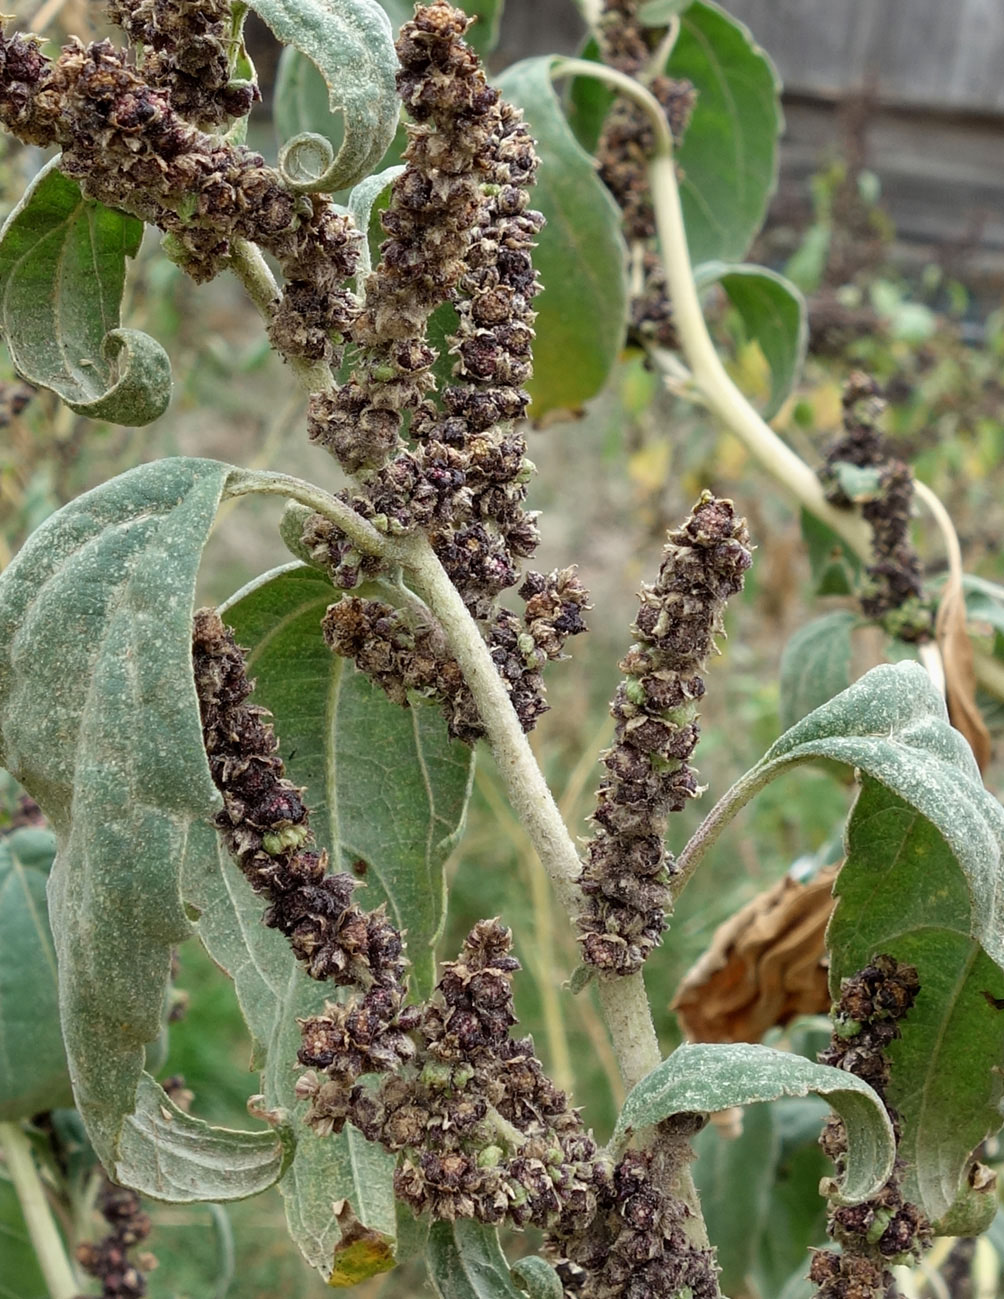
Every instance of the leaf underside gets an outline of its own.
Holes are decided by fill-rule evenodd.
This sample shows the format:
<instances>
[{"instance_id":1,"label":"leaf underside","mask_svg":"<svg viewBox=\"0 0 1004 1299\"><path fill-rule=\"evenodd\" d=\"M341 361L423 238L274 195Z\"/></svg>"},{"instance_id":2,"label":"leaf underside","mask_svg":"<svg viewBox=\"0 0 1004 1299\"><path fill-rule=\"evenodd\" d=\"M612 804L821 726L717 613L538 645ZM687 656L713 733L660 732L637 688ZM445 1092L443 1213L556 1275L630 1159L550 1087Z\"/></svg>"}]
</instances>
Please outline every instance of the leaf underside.
<instances>
[{"instance_id":1,"label":"leaf underside","mask_svg":"<svg viewBox=\"0 0 1004 1299\"><path fill-rule=\"evenodd\" d=\"M297 64L302 56L310 60L327 85L330 112L341 114L342 122L338 152L324 186L331 191L351 186L377 168L396 131L400 109L395 83L396 60L390 21L376 0L250 0L250 5L284 47L292 47L297 53L286 57ZM304 102L291 90L283 90L282 114L285 119L302 110ZM289 83L299 86L310 76L302 69L286 72ZM315 99L307 90L307 98L312 104Z\"/></svg>"},{"instance_id":2,"label":"leaf underside","mask_svg":"<svg viewBox=\"0 0 1004 1299\"><path fill-rule=\"evenodd\" d=\"M854 1075L788 1053L749 1043L684 1044L634 1087L625 1100L614 1131L614 1142L680 1112L704 1113L788 1097L821 1096L841 1115L848 1133L847 1169L837 1198L844 1203L858 1203L874 1195L890 1175L895 1155L895 1143L890 1120L877 1094Z\"/></svg>"},{"instance_id":3,"label":"leaf underside","mask_svg":"<svg viewBox=\"0 0 1004 1299\"><path fill-rule=\"evenodd\" d=\"M444 897L443 866L462 824L470 784L472 754L449 739L437 708L419 703L408 711L393 704L351 665L331 654L321 637L320 621L337 594L323 574L296 563L274 571L237 594L221 612L248 653L248 671L256 682L255 701L271 710L289 778L303 787L317 841L330 852L331 870L353 870L365 882L354 897L367 909L385 902L395 923L406 930L414 993L426 997L435 979L434 943L442 925ZM261 904L208 827L199 827L185 862L185 895L200 911L197 929L210 954L231 976L255 1045L255 1064L263 1065L266 1105L296 1114L304 1108L294 1095L297 1072L290 1067L300 1043L297 1018L318 1012L339 990L310 980L296 965L283 936L261 925ZM380 1251L346 1258L332 1203L346 1198L358 1221L394 1247L395 1209L390 1182L395 1160L349 1126L337 1137L319 1138L293 1118L297 1141L293 1164L280 1185L291 1233L307 1260L326 1277L367 1266L380 1271L386 1256Z\"/></svg>"},{"instance_id":4,"label":"leaf underside","mask_svg":"<svg viewBox=\"0 0 1004 1299\"><path fill-rule=\"evenodd\" d=\"M49 162L36 176L0 231L0 326L18 372L30 382L52 389L77 413L122 424L145 425L158 417L167 407L171 390L170 362L160 343L139 331L118 328L127 257L135 257L143 234L142 221L83 196L77 183L58 171L58 158Z\"/></svg>"},{"instance_id":5,"label":"leaf underside","mask_svg":"<svg viewBox=\"0 0 1004 1299\"><path fill-rule=\"evenodd\" d=\"M36 798L56 832L58 851L48 885L49 911L58 959L60 1015L76 1102L96 1151L115 1179L153 1197L236 1198L256 1193L275 1180L284 1165L282 1144L273 1134L230 1132L172 1116L170 1158L162 1162L163 1132L143 1118L174 1112L164 1092L144 1072L147 1047L161 1031L173 947L191 933L179 890L179 868L189 828L220 806L204 754L191 663L192 600L198 563L231 469L215 461L174 459L139 467L84 495L45 521L0 577L0 760Z\"/></svg>"}]
</instances>

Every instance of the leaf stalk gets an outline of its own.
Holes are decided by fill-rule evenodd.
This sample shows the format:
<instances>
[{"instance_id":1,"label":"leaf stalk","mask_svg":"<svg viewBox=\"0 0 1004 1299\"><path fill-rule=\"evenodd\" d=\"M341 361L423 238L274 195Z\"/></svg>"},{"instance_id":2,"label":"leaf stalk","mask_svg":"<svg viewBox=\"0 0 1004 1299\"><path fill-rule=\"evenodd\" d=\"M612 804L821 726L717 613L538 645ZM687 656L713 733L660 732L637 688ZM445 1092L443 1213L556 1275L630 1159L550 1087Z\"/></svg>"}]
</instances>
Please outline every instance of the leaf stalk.
<instances>
[{"instance_id":1,"label":"leaf stalk","mask_svg":"<svg viewBox=\"0 0 1004 1299\"><path fill-rule=\"evenodd\" d=\"M12 1122L0 1123L0 1144L9 1174L19 1200L28 1232L51 1299L74 1299L79 1290L59 1232L49 1207L27 1137L19 1124Z\"/></svg>"}]
</instances>

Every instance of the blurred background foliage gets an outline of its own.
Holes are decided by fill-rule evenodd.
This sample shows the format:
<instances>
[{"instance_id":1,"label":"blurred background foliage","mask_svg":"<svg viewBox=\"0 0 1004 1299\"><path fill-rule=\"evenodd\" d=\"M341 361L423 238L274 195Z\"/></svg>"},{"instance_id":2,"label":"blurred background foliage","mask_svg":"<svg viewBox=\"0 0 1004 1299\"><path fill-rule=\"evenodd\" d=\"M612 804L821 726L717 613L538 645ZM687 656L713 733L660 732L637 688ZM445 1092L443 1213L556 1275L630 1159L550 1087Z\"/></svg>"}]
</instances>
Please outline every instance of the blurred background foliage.
<instances>
[{"instance_id":1,"label":"blurred background foliage","mask_svg":"<svg viewBox=\"0 0 1004 1299\"><path fill-rule=\"evenodd\" d=\"M681 847L711 804L779 735L778 667L785 642L809 618L847 605L846 598L816 595L797 513L735 439L720 435L702 413L665 392L639 352L626 351L605 392L588 407L531 434L530 453L539 469L530 504L543 512L539 568L577 564L594 601L590 635L575 642L572 660L549 670L550 711L533 737L534 747L573 833L585 836L596 782L596 756L611 734L607 713L640 582L654 575L665 529L681 520L703 487L734 499L758 547L745 591L729 608L727 640L709 675L697 761L709 793L674 820L671 846ZM876 178L856 159L821 157L799 228L772 221L752 257L786 272L809 297L811 336L804 376L772 424L813 465L840 428L840 388L851 369L865 369L884 385L889 401L886 428L897 451L945 501L959 530L968 572L1004 583L1004 307L976 317L963 256L904 265ZM46 392L37 393L0 431L0 567L51 510L134 463L174 454L198 455L301 474L328 487L338 486L337 468L304 438L304 402L235 281L224 277L198 288L160 254L150 233L128 282L127 322L159 338L171 357L177 387L168 414L142 430L113 428L77 417ZM571 998L563 986L578 963L574 940L505 798L488 754L482 750L466 834L451 863L448 925L440 951L449 958L475 919L498 914L512 928L524 972L516 982L517 1011L548 1070L584 1106L600 1140L607 1138L623 1091L591 990ZM750 1113L742 1139L730 1146L712 1127L702 1136L699 1176L712 1223L727 1233L729 1213L743 1221L743 1238L722 1246L731 1294L797 1299L805 1246L823 1239L817 1107L804 1101ZM794 866L830 861L852 791L823 770L804 770L768 788L713 852L676 912L667 941L648 963L646 978L664 1044L680 1037L670 1003L684 973L707 947L717 926ZM289 1245L277 1191L222 1211L206 1206L153 1206L153 1299L322 1295L327 1289ZM241 1125L257 1079L248 1072L249 1041L228 982L194 943L180 950L177 986L188 998L187 1014L172 1027L166 1073L183 1075L201 1116L215 1123ZM288 559L275 533L280 504L259 500L225 505L201 575L201 600L220 601L261 571ZM42 1296L10 1186L0 1175L0 1295ZM765 397L770 374L736 317L720 306L714 324L739 386L754 399ZM41 157L6 140L0 142L0 209L7 212ZM252 119L250 142L272 158L276 147L268 114L270 51L263 46L257 58L267 95ZM409 1265L363 1286L366 1297L412 1295L423 1283ZM54 7L52 33L94 30L94 8L77 1ZM718 1187L744 1185L754 1168L765 1175L748 1185L748 1213L717 1200ZM930 529L917 528L917 542L932 574L942 571L943 555ZM810 1055L820 1031L810 1023L788 1031L787 1041ZM863 637L856 666L862 671L885 652L881 639ZM998 796L1004 784L999 761L985 775ZM756 1267L745 1257L770 1222ZM919 1277L908 1283L917 1294L939 1295ZM0 376L11 385L16 377L2 358Z\"/></svg>"}]
</instances>

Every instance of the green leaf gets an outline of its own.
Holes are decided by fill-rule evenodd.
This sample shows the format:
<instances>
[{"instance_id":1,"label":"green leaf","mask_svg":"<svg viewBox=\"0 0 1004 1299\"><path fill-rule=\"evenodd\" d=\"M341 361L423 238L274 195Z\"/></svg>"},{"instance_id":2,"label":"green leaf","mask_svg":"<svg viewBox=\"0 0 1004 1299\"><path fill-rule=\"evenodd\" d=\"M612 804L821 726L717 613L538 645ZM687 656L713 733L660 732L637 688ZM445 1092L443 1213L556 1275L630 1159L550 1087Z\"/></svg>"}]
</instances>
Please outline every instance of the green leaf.
<instances>
[{"instance_id":1,"label":"green leaf","mask_svg":"<svg viewBox=\"0 0 1004 1299\"><path fill-rule=\"evenodd\" d=\"M697 837L706 846L721 825L777 774L800 763L825 757L859 769L863 785L848 828L848 857L838 880L839 899L829 933L832 988L883 952L916 966L922 990L889 1054L893 1065L889 1096L902 1118L906 1193L935 1221L954 1203L973 1147L1001 1126L1001 1102L1004 1097L1004 1018L996 1003L1004 999L1004 891L1001 887L1004 846L1004 809L984 788L968 742L949 724L943 699L918 663L879 666L786 732L708 817L715 830Z\"/></svg>"},{"instance_id":2,"label":"green leaf","mask_svg":"<svg viewBox=\"0 0 1004 1299\"><path fill-rule=\"evenodd\" d=\"M916 1003L902 1023L902 1037L888 1049L893 1072L887 1095L902 1117L903 1134L900 1151L907 1164L905 1191L934 1221L946 1217L963 1188L972 1150L1001 1127L1001 1104L1004 1099L1004 1014L992 1000L1004 998L1000 921L983 867L1004 842L998 817L981 815L956 797L938 762L926 767L933 798L922 803L929 816L877 781L866 776L847 829L847 858L835 886L837 904L828 933L834 996L841 980L865 966L880 951L917 967L921 988ZM987 794L988 806L1000 806Z\"/></svg>"},{"instance_id":3,"label":"green leaf","mask_svg":"<svg viewBox=\"0 0 1004 1299\"><path fill-rule=\"evenodd\" d=\"M595 173L594 163L578 144L560 108L550 78L553 57L527 59L508 69L497 83L506 99L523 109L542 161L531 203L547 218L534 258L544 289L534 304L538 314L533 377L528 387L533 399L532 414L536 419L553 410L578 407L602 388L620 350L626 326L628 294L625 247L621 233L619 209Z\"/></svg>"},{"instance_id":4,"label":"green leaf","mask_svg":"<svg viewBox=\"0 0 1004 1299\"><path fill-rule=\"evenodd\" d=\"M815 1098L781 1102L771 1107L780 1139L780 1149L773 1168L766 1224L760 1235L753 1273L758 1293L765 1296L782 1295L789 1278L804 1278L808 1268L807 1251L826 1242L827 1205L817 1192L822 1179L831 1173L832 1166L818 1145L826 1111Z\"/></svg>"},{"instance_id":5,"label":"green leaf","mask_svg":"<svg viewBox=\"0 0 1004 1299\"><path fill-rule=\"evenodd\" d=\"M691 0L649 0L638 9L638 21L645 26L658 27L668 25L672 19L683 12L689 7Z\"/></svg>"},{"instance_id":6,"label":"green leaf","mask_svg":"<svg viewBox=\"0 0 1004 1299\"><path fill-rule=\"evenodd\" d=\"M542 1258L538 1256L529 1256L518 1260L510 1270L511 1278L519 1289L523 1290L532 1299L563 1299L564 1292L561 1280L554 1268Z\"/></svg>"},{"instance_id":7,"label":"green leaf","mask_svg":"<svg viewBox=\"0 0 1004 1299\"><path fill-rule=\"evenodd\" d=\"M0 837L0 1121L12 1121L69 1104L71 1093L59 1023L56 959L49 927L45 889L56 848L54 836L48 830L23 827Z\"/></svg>"},{"instance_id":8,"label":"green leaf","mask_svg":"<svg viewBox=\"0 0 1004 1299\"><path fill-rule=\"evenodd\" d=\"M58 961L60 1014L76 1102L96 1150L115 1179L153 1196L172 1194L183 1183L192 1199L204 1185L215 1199L254 1194L281 1174L282 1144L268 1133L269 1159L263 1159L261 1134L197 1130L175 1117L170 1166L162 1165L156 1113L173 1110L164 1092L143 1073L147 1045L159 1036L173 946L191 933L179 891L180 861L191 821L212 814L220 806L204 754L191 663L191 616L196 570L231 469L217 461L174 459L141 466L84 495L45 521L0 577L0 742L4 764L40 803L57 836L58 850L47 893Z\"/></svg>"},{"instance_id":9,"label":"green leaf","mask_svg":"<svg viewBox=\"0 0 1004 1299\"><path fill-rule=\"evenodd\" d=\"M328 850L333 870L355 870L366 882L355 898L367 909L385 902L395 926L407 930L412 992L422 999L430 994L436 979L435 946L444 922L445 893L444 864L462 829L473 769L471 749L449 739L439 708L419 701L407 710L395 705L346 660L330 653L319 628L326 608L339 597L326 577L316 570L294 564L273 571L244 588L220 610L241 645L249 646L248 671L257 681L255 698L273 712L290 779L305 788L316 840Z\"/></svg>"},{"instance_id":10,"label":"green leaf","mask_svg":"<svg viewBox=\"0 0 1004 1299\"><path fill-rule=\"evenodd\" d=\"M315 65L327 86L329 109L343 114L342 143L321 174L304 183L304 188L331 191L350 186L371 173L378 165L395 134L400 108L395 86L396 58L389 19L375 0L250 0L250 6L265 22L282 45L291 46ZM287 167L295 164L296 149L285 157Z\"/></svg>"},{"instance_id":11,"label":"green leaf","mask_svg":"<svg viewBox=\"0 0 1004 1299\"><path fill-rule=\"evenodd\" d=\"M58 171L58 158L49 162L37 175L0 230L0 325L17 371L29 381L52 390L78 414L122 424L145 425L160 416L168 406L171 388L170 362L161 345L143 333L118 327L125 275L125 258L136 256L144 229L140 220L83 197L77 184Z\"/></svg>"},{"instance_id":12,"label":"green leaf","mask_svg":"<svg viewBox=\"0 0 1004 1299\"><path fill-rule=\"evenodd\" d=\"M499 1245L496 1229L473 1221L460 1219L452 1223L443 1221L434 1223L430 1231L427 1261L429 1277L439 1299L522 1299L523 1292L516 1288L510 1276L509 1266Z\"/></svg>"},{"instance_id":13,"label":"green leaf","mask_svg":"<svg viewBox=\"0 0 1004 1299\"><path fill-rule=\"evenodd\" d=\"M781 724L785 730L850 685L851 653L851 632L860 619L850 610L840 610L812 620L791 636L783 652L780 667L780 693L779 708Z\"/></svg>"},{"instance_id":14,"label":"green leaf","mask_svg":"<svg viewBox=\"0 0 1004 1299\"><path fill-rule=\"evenodd\" d=\"M272 710L289 778L304 786L317 841L328 850L333 870L355 870L366 883L355 896L367 908L386 902L396 924L407 930L414 991L427 996L435 980L434 943L443 922L443 865L462 824L471 774L471 751L449 741L438 708L420 702L407 711L393 704L348 662L331 654L319 632L323 613L338 595L324 575L296 563L274 571L238 593L221 611L241 644L249 648L248 667L256 682L255 701ZM198 931L210 954L234 979L237 996L255 1042L255 1064L264 1064L265 1104L292 1114L298 1141L293 1165L281 1184L291 1233L308 1261L327 1277L346 1264L332 1202L347 1198L358 1221L394 1244L395 1208L390 1184L395 1160L348 1126L339 1137L318 1138L294 1118L304 1108L294 1095L297 1072L289 1067L299 1045L297 1018L317 1012L336 990L310 980L298 967L283 936L260 923L262 905L208 827L198 827L184 865L185 895L199 910Z\"/></svg>"},{"instance_id":15,"label":"green leaf","mask_svg":"<svg viewBox=\"0 0 1004 1299\"><path fill-rule=\"evenodd\" d=\"M775 1106L764 1104L751 1107L743 1113L741 1134L736 1138L725 1137L714 1124L709 1124L695 1137L694 1148L697 1155L693 1173L710 1238L716 1250L723 1294L747 1291L747 1280L757 1259L761 1236L770 1212L770 1192L774 1183L780 1143L774 1118Z\"/></svg>"},{"instance_id":16,"label":"green leaf","mask_svg":"<svg viewBox=\"0 0 1004 1299\"><path fill-rule=\"evenodd\" d=\"M49 1292L28 1233L18 1196L4 1166L0 1164L0 1256L3 1266L0 1288L1 1299L49 1299Z\"/></svg>"},{"instance_id":17,"label":"green leaf","mask_svg":"<svg viewBox=\"0 0 1004 1299\"><path fill-rule=\"evenodd\" d=\"M747 336L758 344L769 366L771 378L769 399L763 413L765 419L772 418L789 395L799 375L806 353L808 338L807 310L803 296L789 280L768 268L746 264L732 264L716 261L696 267L694 273L696 283L701 290L715 283L720 285L740 317Z\"/></svg>"},{"instance_id":18,"label":"green leaf","mask_svg":"<svg viewBox=\"0 0 1004 1299\"><path fill-rule=\"evenodd\" d=\"M851 1074L757 1044L683 1044L632 1089L624 1102L611 1143L625 1142L631 1134L679 1113L714 1111L792 1096L821 1095L845 1122L848 1142L847 1169L837 1198L844 1203L859 1203L871 1197L881 1188L891 1172L896 1151L892 1126L881 1100L868 1084Z\"/></svg>"},{"instance_id":19,"label":"green leaf","mask_svg":"<svg viewBox=\"0 0 1004 1299\"><path fill-rule=\"evenodd\" d=\"M778 142L783 125L778 77L773 66L744 25L707 0L695 0L681 17L680 32L666 67L667 76L691 80L698 93L697 103L677 155L681 196L692 264L718 260L741 261L762 223L776 182Z\"/></svg>"},{"instance_id":20,"label":"green leaf","mask_svg":"<svg viewBox=\"0 0 1004 1299\"><path fill-rule=\"evenodd\" d=\"M807 549L810 567L818 595L842 595L853 594L855 590L855 579L861 568L861 561L846 545L839 536L809 511L802 509L800 518L801 530Z\"/></svg>"}]
</instances>

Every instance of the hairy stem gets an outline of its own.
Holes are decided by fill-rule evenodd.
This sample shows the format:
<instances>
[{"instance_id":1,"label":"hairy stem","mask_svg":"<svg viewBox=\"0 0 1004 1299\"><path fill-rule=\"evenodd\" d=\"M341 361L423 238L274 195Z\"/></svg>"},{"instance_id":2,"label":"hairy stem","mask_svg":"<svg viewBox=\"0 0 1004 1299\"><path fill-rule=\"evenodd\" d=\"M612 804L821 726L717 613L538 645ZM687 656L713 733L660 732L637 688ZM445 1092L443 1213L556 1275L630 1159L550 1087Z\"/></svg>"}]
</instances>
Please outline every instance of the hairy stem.
<instances>
[{"instance_id":1,"label":"hairy stem","mask_svg":"<svg viewBox=\"0 0 1004 1299\"><path fill-rule=\"evenodd\" d=\"M300 502L335 523L363 553L381 556L390 553L387 538L362 517L348 504L320 488L295 477L276 472L260 470L237 469L232 472L226 487L226 496L231 497L253 494L266 494L277 495Z\"/></svg>"},{"instance_id":2,"label":"hairy stem","mask_svg":"<svg viewBox=\"0 0 1004 1299\"><path fill-rule=\"evenodd\" d=\"M0 1148L3 1152L7 1169L19 1200L28 1232L51 1299L73 1299L79 1290L60 1235L51 1213L26 1135L16 1122L0 1123Z\"/></svg>"},{"instance_id":3,"label":"hairy stem","mask_svg":"<svg viewBox=\"0 0 1004 1299\"><path fill-rule=\"evenodd\" d=\"M256 244L244 239L236 238L231 241L230 268L242 284L256 309L267 324L271 322L275 308L282 294L261 251ZM306 393L326 391L333 386L334 380L330 367L322 361L313 362L295 356L287 358L301 386Z\"/></svg>"},{"instance_id":4,"label":"hairy stem","mask_svg":"<svg viewBox=\"0 0 1004 1299\"><path fill-rule=\"evenodd\" d=\"M509 695L476 624L425 537L416 535L391 543L393 552L412 575L421 595L437 618L475 700L513 810L522 823L566 913L573 919L583 906L577 882L582 869L579 856L510 701ZM629 1087L658 1065L662 1059L641 977L632 977L600 982L601 1003L624 1080Z\"/></svg>"}]
</instances>

